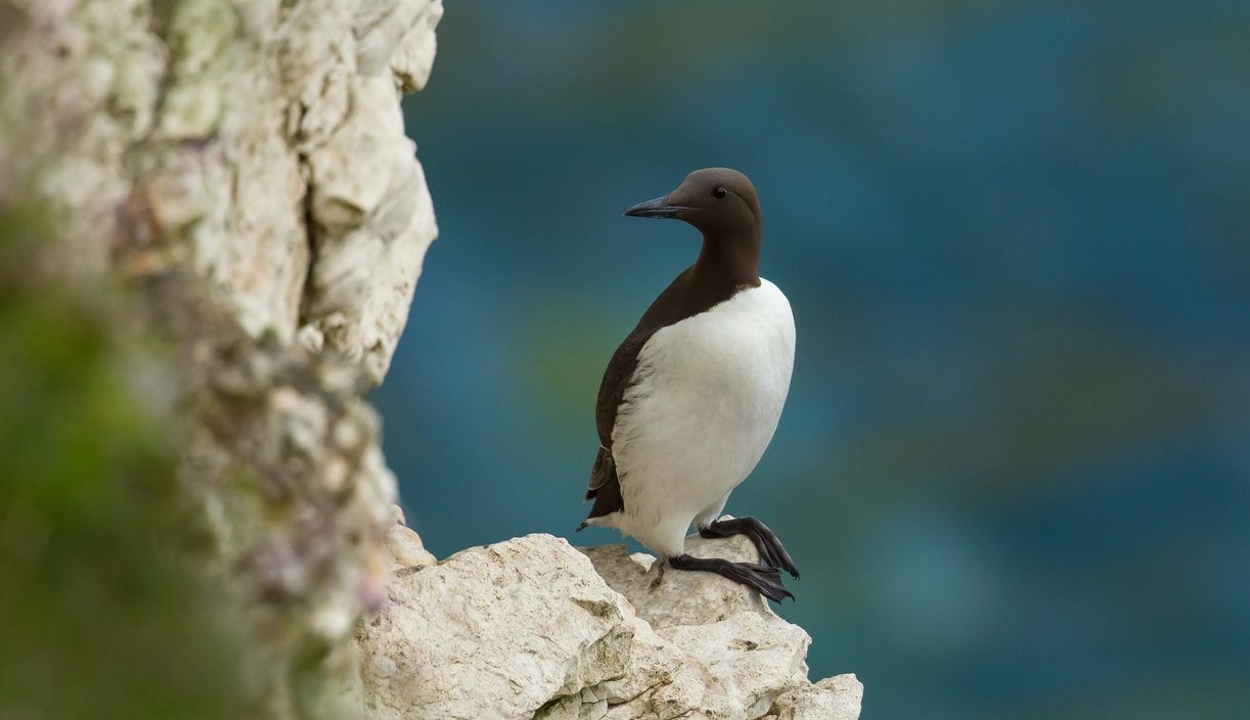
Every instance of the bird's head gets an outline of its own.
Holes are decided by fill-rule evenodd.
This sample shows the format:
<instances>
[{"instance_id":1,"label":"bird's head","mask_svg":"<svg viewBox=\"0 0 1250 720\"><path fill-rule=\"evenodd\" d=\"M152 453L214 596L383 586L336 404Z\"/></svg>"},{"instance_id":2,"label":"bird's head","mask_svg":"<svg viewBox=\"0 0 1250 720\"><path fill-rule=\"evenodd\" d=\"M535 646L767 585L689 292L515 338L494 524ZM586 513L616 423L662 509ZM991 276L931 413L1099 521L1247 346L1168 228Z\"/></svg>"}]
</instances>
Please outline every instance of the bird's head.
<instances>
[{"instance_id":1,"label":"bird's head","mask_svg":"<svg viewBox=\"0 0 1250 720\"><path fill-rule=\"evenodd\" d=\"M739 171L723 168L707 168L690 173L678 187L664 196L638 204L625 211L626 216L683 220L701 231L706 236L749 234L757 237L763 224L755 190L749 179Z\"/></svg>"}]
</instances>

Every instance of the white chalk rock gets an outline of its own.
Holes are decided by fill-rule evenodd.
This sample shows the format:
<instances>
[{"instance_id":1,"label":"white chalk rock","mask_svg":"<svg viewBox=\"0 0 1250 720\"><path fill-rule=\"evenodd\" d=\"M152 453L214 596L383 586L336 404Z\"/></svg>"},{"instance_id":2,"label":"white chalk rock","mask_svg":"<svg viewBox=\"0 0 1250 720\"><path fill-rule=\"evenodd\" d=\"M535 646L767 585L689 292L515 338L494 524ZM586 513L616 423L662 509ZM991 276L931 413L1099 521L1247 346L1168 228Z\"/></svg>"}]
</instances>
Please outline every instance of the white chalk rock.
<instances>
[{"instance_id":1,"label":"white chalk rock","mask_svg":"<svg viewBox=\"0 0 1250 720\"><path fill-rule=\"evenodd\" d=\"M360 363L366 377L376 385L384 376L405 324L426 249L438 234L433 209L421 166L414 156L415 145L404 135L397 91L390 77L354 78L349 113L326 141L309 155L312 218L315 222L316 260L309 276L303 304L304 327L299 334Z\"/></svg>"},{"instance_id":2,"label":"white chalk rock","mask_svg":"<svg viewBox=\"0 0 1250 720\"><path fill-rule=\"evenodd\" d=\"M627 557L624 545L610 545L583 549L605 581L633 604L639 615L655 628L719 622L736 613L746 611L763 615L778 624L788 625L768 608L768 602L752 590L710 573L663 569L663 580L657 584L656 579L663 567L650 556L642 554ZM758 561L753 546L745 536L714 540L692 536L686 539L685 550L695 557L718 557L736 561Z\"/></svg>"},{"instance_id":3,"label":"white chalk rock","mask_svg":"<svg viewBox=\"0 0 1250 720\"><path fill-rule=\"evenodd\" d=\"M407 526L402 509L397 505L390 506L390 531L385 540L387 568L392 572L435 565L438 561L425 547L418 533Z\"/></svg>"},{"instance_id":4,"label":"white chalk rock","mask_svg":"<svg viewBox=\"0 0 1250 720\"><path fill-rule=\"evenodd\" d=\"M397 572L386 608L359 629L362 681L367 712L379 720L458 717L563 719L606 718L617 720L663 717L714 718L817 718L828 709L832 718L857 718L861 688L851 675L811 684L806 678L805 652L810 640L803 630L782 620L752 594L713 574L671 571L652 589L653 576L621 546L576 551L563 540L545 535L532 535L462 552L435 566ZM689 548L710 553L716 545L728 555L749 556L751 549L738 540L709 542L692 539Z\"/></svg>"},{"instance_id":5,"label":"white chalk rock","mask_svg":"<svg viewBox=\"0 0 1250 720\"><path fill-rule=\"evenodd\" d=\"M825 679L813 684L793 688L785 692L779 697L765 720L855 720L860 716L863 686L853 674L844 674Z\"/></svg>"},{"instance_id":6,"label":"white chalk rock","mask_svg":"<svg viewBox=\"0 0 1250 720\"><path fill-rule=\"evenodd\" d=\"M702 701L695 709L706 717L753 718L766 717L779 697L787 693L799 693L806 700L812 686L807 679L806 652L811 640L804 630L780 618L756 592L711 573L665 570L659 583L655 583L662 567L648 556L629 556L623 544L583 549L605 581L628 599L638 615L702 669L699 677L705 689ZM693 536L686 539L685 551L698 557L720 557L736 561L758 562L753 546L743 535L723 540L709 540Z\"/></svg>"},{"instance_id":7,"label":"white chalk rock","mask_svg":"<svg viewBox=\"0 0 1250 720\"><path fill-rule=\"evenodd\" d=\"M367 711L373 718L531 718L547 705L589 690L595 702L622 703L678 670L682 659L634 615L627 602L604 584L586 558L563 541L546 535L534 535L460 552L438 565L398 574L392 584L390 605L361 627L362 673Z\"/></svg>"}]
</instances>

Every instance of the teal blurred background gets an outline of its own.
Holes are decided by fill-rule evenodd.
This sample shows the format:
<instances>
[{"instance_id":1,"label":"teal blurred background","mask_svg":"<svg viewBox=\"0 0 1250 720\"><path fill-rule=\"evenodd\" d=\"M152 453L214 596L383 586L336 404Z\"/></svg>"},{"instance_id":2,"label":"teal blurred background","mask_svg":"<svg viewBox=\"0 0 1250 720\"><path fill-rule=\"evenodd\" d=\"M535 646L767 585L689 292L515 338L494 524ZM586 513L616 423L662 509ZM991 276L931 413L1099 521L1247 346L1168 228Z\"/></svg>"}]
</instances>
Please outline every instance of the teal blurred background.
<instances>
[{"instance_id":1,"label":"teal blurred background","mask_svg":"<svg viewBox=\"0 0 1250 720\"><path fill-rule=\"evenodd\" d=\"M386 417L386 456L399 475L410 521L437 555L530 532L550 532L582 545L617 542L613 531L572 532L588 509L580 500L596 445L593 408L602 367L648 303L697 254L698 235L685 225L621 218L626 206L668 192L690 169L717 164L744 170L758 187L765 216L763 273L786 291L795 310L800 342L790 401L769 453L726 510L761 517L782 537L804 573L780 612L812 633L812 677L855 671L867 686L864 718L1250 718L1250 2L658 2L532 1L448 3L432 83L406 106L435 201L442 236L428 254L409 325L387 382L374 397Z\"/></svg>"}]
</instances>

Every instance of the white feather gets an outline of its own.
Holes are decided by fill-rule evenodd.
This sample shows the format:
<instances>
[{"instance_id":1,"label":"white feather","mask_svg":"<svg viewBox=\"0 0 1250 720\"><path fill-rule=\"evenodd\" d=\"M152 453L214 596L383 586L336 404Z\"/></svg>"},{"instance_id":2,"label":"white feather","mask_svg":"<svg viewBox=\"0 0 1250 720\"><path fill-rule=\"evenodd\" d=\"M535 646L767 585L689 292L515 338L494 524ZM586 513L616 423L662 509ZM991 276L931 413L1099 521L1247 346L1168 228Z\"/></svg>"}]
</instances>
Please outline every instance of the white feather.
<instances>
[{"instance_id":1,"label":"white feather","mask_svg":"<svg viewBox=\"0 0 1250 720\"><path fill-rule=\"evenodd\" d=\"M704 524L717 518L731 491L751 473L774 434L788 391L794 359L795 327L788 300L774 284L761 278L761 286L740 292L709 310L659 330L641 348L633 383L624 396L612 435L613 451L625 510L599 518L593 524L615 527L666 557L681 555L687 530L694 520Z\"/></svg>"}]
</instances>

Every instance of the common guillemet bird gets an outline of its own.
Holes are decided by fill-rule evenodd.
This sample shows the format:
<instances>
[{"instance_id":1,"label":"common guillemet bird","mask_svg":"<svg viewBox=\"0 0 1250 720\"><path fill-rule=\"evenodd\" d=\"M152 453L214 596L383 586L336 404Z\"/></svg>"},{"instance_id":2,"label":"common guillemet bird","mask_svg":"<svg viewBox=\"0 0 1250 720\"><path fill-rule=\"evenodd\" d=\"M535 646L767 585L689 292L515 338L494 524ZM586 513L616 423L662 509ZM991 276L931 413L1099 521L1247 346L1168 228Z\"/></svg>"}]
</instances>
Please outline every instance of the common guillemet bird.
<instances>
[{"instance_id":1,"label":"common guillemet bird","mask_svg":"<svg viewBox=\"0 0 1250 720\"><path fill-rule=\"evenodd\" d=\"M774 434L788 391L794 358L795 328L789 302L779 289L758 274L762 224L756 192L746 176L731 169L711 168L692 172L672 193L628 208L626 216L684 220L703 234L701 253L653 302L611 358L598 393L596 420L600 444L585 497L595 503L579 530L588 525L614 527L638 540L674 569L710 571L754 589L775 602L791 595L781 583L779 568L798 578L798 570L777 537L762 523L751 517L718 520L732 490L752 472ZM722 538L745 533L759 551L761 564L695 557L684 552L684 539L692 522L704 538Z\"/></svg>"}]
</instances>

